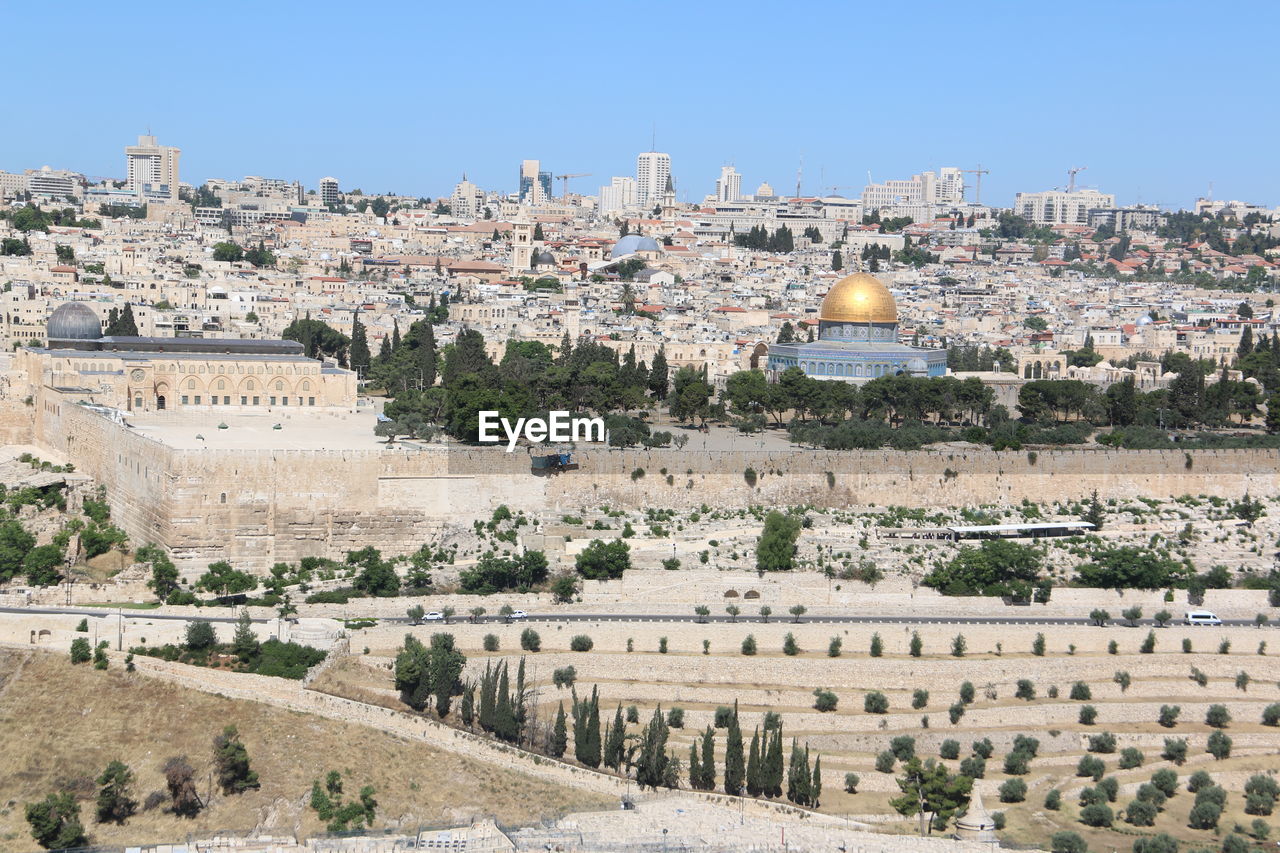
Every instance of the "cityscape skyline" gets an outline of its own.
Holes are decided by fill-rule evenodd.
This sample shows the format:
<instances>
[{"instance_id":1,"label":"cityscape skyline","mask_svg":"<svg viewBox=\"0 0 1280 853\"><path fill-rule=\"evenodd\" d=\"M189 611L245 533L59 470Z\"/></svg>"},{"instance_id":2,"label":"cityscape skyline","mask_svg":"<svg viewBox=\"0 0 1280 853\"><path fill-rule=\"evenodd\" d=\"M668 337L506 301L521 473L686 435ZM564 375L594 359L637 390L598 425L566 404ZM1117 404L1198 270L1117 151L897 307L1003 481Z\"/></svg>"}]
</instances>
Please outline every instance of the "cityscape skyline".
<instances>
[{"instance_id":1,"label":"cityscape skyline","mask_svg":"<svg viewBox=\"0 0 1280 853\"><path fill-rule=\"evenodd\" d=\"M557 65L529 89L511 93L511 69L463 40L428 37L433 67L463 70L409 81L392 66L382 81L371 63L338 57L276 75L268 88L249 84L262 70L248 60L261 49L233 39L235 24L194 9L181 11L185 25L217 43L227 72L211 75L187 67L189 44L157 37L174 23L162 15L129 20L129 35L154 43L155 62L173 69L153 81L150 98L83 98L72 112L46 93L74 90L75 68L45 64L42 85L13 92L10 107L40 131L8 136L0 145L0 169L66 168L97 176L125 178L116 145L146 133L183 149L183 173L193 183L260 173L316 187L321 176L336 175L343 188L441 197L465 174L481 188L514 193L513 164L536 157L554 174L584 173L569 189L591 195L613 176L633 175L636 154L651 148L670 154L677 199L691 202L713 192L721 166L735 165L746 193L764 181L792 195L802 161L801 194L857 196L863 185L950 165L985 168L983 200L1010 206L1016 193L1066 186L1069 167L1087 165L1079 183L1116 194L1119 203L1190 207L1197 197L1238 198L1270 204L1280 198L1280 179L1258 141L1274 135L1278 119L1257 107L1250 86L1221 86L1223 74L1243 80L1263 71L1265 20L1277 11L1259 4L1251 29L1176 14L1189 4L1134 4L1105 10L1110 25L1077 41L1068 36L1101 4L1084 3L1063 11L1042 9L976 20L959 10L929 5L930 32L947 33L942 53L928 39L866 38L899 25L890 12L874 7L829 10L832 32L850 32L848 49L815 47L813 32L717 4L633 20L619 11L567 7L562 22L540 22L533 12L507 8L484 22L483 43L497 45L540 23L564 33L563 45L610 37L625 23L654 46L637 65L621 59L602 75L600 57ZM410 7L392 5L376 20L352 20L342 30L351 45L375 41L385 56L405 55L420 31L470 33L482 23L464 9L434 10L430 20ZM1194 60L1154 60L1152 79L1115 78L1107 62L1146 44L1195 50ZM283 9L259 9L257 27L286 27L301 44L317 43L330 19L323 6L305 21ZM1221 133L1203 112L1211 97L1215 115L1247 115L1250 128L1226 159L1203 139ZM84 8L85 26L107 40L126 35L107 10ZM1043 66L1043 73L1010 73L1041 62L1046 41L1070 48L1069 65ZM712 22L733 48L714 54L692 36ZM20 65L39 62L33 42L14 44L11 58ZM715 66L714 101L696 94L707 65ZM18 9L15 27L38 25L38 10ZM802 55L792 70L759 58ZM344 120L333 103L355 108Z\"/></svg>"}]
</instances>

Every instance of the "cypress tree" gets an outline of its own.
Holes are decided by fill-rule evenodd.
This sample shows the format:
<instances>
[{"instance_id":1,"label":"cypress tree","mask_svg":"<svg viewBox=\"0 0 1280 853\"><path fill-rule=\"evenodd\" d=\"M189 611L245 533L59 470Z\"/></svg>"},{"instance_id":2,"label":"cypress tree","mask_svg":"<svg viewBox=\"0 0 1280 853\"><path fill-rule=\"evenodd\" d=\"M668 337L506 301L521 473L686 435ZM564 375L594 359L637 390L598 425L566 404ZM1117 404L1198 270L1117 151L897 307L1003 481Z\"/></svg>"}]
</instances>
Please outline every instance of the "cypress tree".
<instances>
[{"instance_id":1,"label":"cypress tree","mask_svg":"<svg viewBox=\"0 0 1280 853\"><path fill-rule=\"evenodd\" d=\"M509 742L514 742L516 738L516 724L514 711L512 707L508 667L504 661L499 675L494 714L494 733L499 739Z\"/></svg>"},{"instance_id":2,"label":"cypress tree","mask_svg":"<svg viewBox=\"0 0 1280 853\"><path fill-rule=\"evenodd\" d=\"M766 797L781 797L784 778L782 737L781 725L775 731L769 747L765 770L762 774L762 779L766 784Z\"/></svg>"},{"instance_id":3,"label":"cypress tree","mask_svg":"<svg viewBox=\"0 0 1280 853\"><path fill-rule=\"evenodd\" d=\"M662 400L668 395L668 366L665 354L665 348L661 346L655 355L650 369L648 387L655 399Z\"/></svg>"},{"instance_id":4,"label":"cypress tree","mask_svg":"<svg viewBox=\"0 0 1280 853\"><path fill-rule=\"evenodd\" d=\"M486 663L486 668L481 681L479 721L482 730L486 732L492 732L494 727L495 687L495 678L490 663Z\"/></svg>"},{"instance_id":5,"label":"cypress tree","mask_svg":"<svg viewBox=\"0 0 1280 853\"><path fill-rule=\"evenodd\" d=\"M599 708L598 688L594 687L588 710L586 738L586 758L583 762L593 768L598 767L601 762L602 747Z\"/></svg>"},{"instance_id":6,"label":"cypress tree","mask_svg":"<svg viewBox=\"0 0 1280 853\"><path fill-rule=\"evenodd\" d=\"M576 687L571 687L571 695L572 699L571 710L573 719L574 737L574 756L580 763L585 763L587 731L585 702L579 700L576 694Z\"/></svg>"},{"instance_id":7,"label":"cypress tree","mask_svg":"<svg viewBox=\"0 0 1280 853\"><path fill-rule=\"evenodd\" d=\"M351 339L349 363L353 370L363 371L363 375L367 375L371 359L366 328L359 318L358 309L353 316L353 323Z\"/></svg>"},{"instance_id":8,"label":"cypress tree","mask_svg":"<svg viewBox=\"0 0 1280 853\"><path fill-rule=\"evenodd\" d=\"M690 788L696 790L701 790L703 782L701 770L699 763L698 746L698 742L696 738L690 743L689 758L688 776Z\"/></svg>"},{"instance_id":9,"label":"cypress tree","mask_svg":"<svg viewBox=\"0 0 1280 853\"><path fill-rule=\"evenodd\" d=\"M714 732L712 727L708 725L703 735L702 742L701 766L702 776L702 790L715 790L716 768L714 752Z\"/></svg>"},{"instance_id":10,"label":"cypress tree","mask_svg":"<svg viewBox=\"0 0 1280 853\"><path fill-rule=\"evenodd\" d=\"M616 770L620 768L622 760L625 737L625 724L621 705L619 701L612 725L609 728L605 743L603 759L605 765Z\"/></svg>"},{"instance_id":11,"label":"cypress tree","mask_svg":"<svg viewBox=\"0 0 1280 853\"><path fill-rule=\"evenodd\" d=\"M738 795L742 792L744 768L743 763L743 742L735 703L735 711L730 721L726 737L724 785L726 794Z\"/></svg>"},{"instance_id":12,"label":"cypress tree","mask_svg":"<svg viewBox=\"0 0 1280 853\"><path fill-rule=\"evenodd\" d=\"M821 773L821 759L820 755L815 758L810 786L810 803L813 808L819 808L821 801L822 782Z\"/></svg>"},{"instance_id":13,"label":"cypress tree","mask_svg":"<svg viewBox=\"0 0 1280 853\"><path fill-rule=\"evenodd\" d=\"M401 346L401 338L398 326L398 320L393 320L393 331L391 337L391 348L393 352Z\"/></svg>"},{"instance_id":14,"label":"cypress tree","mask_svg":"<svg viewBox=\"0 0 1280 853\"><path fill-rule=\"evenodd\" d=\"M763 782L761 775L759 726L757 726L750 745L748 760L746 766L746 791L749 796L758 797L763 791Z\"/></svg>"},{"instance_id":15,"label":"cypress tree","mask_svg":"<svg viewBox=\"0 0 1280 853\"><path fill-rule=\"evenodd\" d=\"M567 745L567 734L565 713L562 700L559 705L558 711L550 741L548 746L550 754L554 757L560 758L564 755Z\"/></svg>"},{"instance_id":16,"label":"cypress tree","mask_svg":"<svg viewBox=\"0 0 1280 853\"><path fill-rule=\"evenodd\" d=\"M379 364L385 364L391 359L392 349L388 336L384 336L381 343L379 353L377 359Z\"/></svg>"},{"instance_id":17,"label":"cypress tree","mask_svg":"<svg viewBox=\"0 0 1280 853\"><path fill-rule=\"evenodd\" d=\"M798 765L801 759L801 754L795 738L793 738L787 773L786 798L793 803L801 804L803 800L801 775Z\"/></svg>"},{"instance_id":18,"label":"cypress tree","mask_svg":"<svg viewBox=\"0 0 1280 853\"><path fill-rule=\"evenodd\" d=\"M461 721L466 728L471 729L475 716L475 688L474 684L468 683L464 688L460 707Z\"/></svg>"},{"instance_id":19,"label":"cypress tree","mask_svg":"<svg viewBox=\"0 0 1280 853\"><path fill-rule=\"evenodd\" d=\"M572 340L567 329L562 337L557 360L557 364L564 365L568 363L573 351Z\"/></svg>"}]
</instances>

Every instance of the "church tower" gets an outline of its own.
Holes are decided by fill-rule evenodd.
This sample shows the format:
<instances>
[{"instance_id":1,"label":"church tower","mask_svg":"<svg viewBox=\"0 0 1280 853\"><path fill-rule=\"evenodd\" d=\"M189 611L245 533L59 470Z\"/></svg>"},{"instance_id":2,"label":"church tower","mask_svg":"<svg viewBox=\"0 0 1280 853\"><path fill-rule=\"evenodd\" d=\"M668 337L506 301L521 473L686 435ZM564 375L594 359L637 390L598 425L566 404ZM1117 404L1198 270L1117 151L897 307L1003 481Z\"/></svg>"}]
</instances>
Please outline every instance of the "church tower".
<instances>
[{"instance_id":1,"label":"church tower","mask_svg":"<svg viewBox=\"0 0 1280 853\"><path fill-rule=\"evenodd\" d=\"M533 238L533 227L522 211L512 223L512 239L511 272L513 276L528 273L532 266L534 245Z\"/></svg>"}]
</instances>

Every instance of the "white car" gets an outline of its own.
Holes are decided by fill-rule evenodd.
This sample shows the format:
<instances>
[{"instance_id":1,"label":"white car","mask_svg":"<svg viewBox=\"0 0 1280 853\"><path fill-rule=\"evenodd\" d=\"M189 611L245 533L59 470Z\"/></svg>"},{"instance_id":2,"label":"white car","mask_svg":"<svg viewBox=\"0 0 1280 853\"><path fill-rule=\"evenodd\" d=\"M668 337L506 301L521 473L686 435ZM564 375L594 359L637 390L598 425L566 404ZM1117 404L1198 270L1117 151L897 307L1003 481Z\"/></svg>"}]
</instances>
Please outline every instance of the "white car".
<instances>
[{"instance_id":1,"label":"white car","mask_svg":"<svg viewBox=\"0 0 1280 853\"><path fill-rule=\"evenodd\" d=\"M523 610L515 610L510 614L509 618L514 619L528 619L528 614Z\"/></svg>"},{"instance_id":2,"label":"white car","mask_svg":"<svg viewBox=\"0 0 1280 853\"><path fill-rule=\"evenodd\" d=\"M1215 613L1205 610L1191 610L1184 613L1184 624L1189 625L1207 625L1218 626L1222 625L1222 621Z\"/></svg>"},{"instance_id":3,"label":"white car","mask_svg":"<svg viewBox=\"0 0 1280 853\"><path fill-rule=\"evenodd\" d=\"M424 614L424 621L443 621L443 614L439 611L432 611Z\"/></svg>"}]
</instances>

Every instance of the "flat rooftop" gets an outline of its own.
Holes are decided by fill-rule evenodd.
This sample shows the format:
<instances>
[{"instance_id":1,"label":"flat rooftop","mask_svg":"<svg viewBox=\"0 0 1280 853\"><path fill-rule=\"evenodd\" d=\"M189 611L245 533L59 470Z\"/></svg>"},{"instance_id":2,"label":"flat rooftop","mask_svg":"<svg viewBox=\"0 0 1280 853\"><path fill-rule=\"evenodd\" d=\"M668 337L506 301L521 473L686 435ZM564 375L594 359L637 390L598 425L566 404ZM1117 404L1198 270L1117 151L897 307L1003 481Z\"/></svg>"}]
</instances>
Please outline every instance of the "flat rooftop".
<instances>
[{"instance_id":1,"label":"flat rooftop","mask_svg":"<svg viewBox=\"0 0 1280 853\"><path fill-rule=\"evenodd\" d=\"M385 440L374 435L376 412L371 406L354 411L347 408L307 408L274 408L269 411L245 412L229 408L126 414L126 422L133 431L179 450L207 449L230 450L375 450L386 446ZM397 441L393 447L400 447L403 442ZM226 423L227 429L218 428Z\"/></svg>"}]
</instances>

